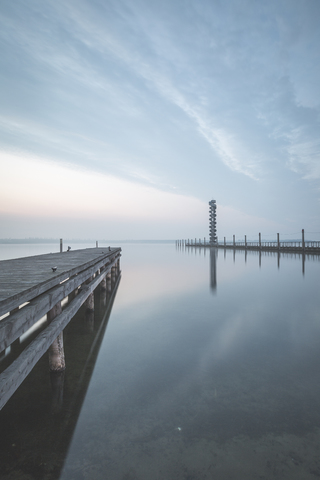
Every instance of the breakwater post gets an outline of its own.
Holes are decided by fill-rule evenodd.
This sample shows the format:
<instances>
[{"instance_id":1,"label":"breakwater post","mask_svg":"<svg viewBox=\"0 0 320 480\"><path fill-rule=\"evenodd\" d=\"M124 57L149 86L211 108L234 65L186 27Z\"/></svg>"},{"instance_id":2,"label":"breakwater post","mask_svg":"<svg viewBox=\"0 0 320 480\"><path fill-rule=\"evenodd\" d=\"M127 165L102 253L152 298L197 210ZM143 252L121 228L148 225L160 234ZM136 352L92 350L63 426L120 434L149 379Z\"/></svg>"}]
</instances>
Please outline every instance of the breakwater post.
<instances>
[{"instance_id":1,"label":"breakwater post","mask_svg":"<svg viewBox=\"0 0 320 480\"><path fill-rule=\"evenodd\" d=\"M222 243L218 243L218 237L215 235L216 243L202 243L199 238L199 242L191 240L177 241L177 242L183 242L185 247L205 247L209 248L214 247L228 249L232 248L233 249L256 250L261 251L270 251L303 253L307 253L319 255L320 253L320 241L305 241L305 232L302 228L301 235L301 241L280 241L280 233L276 233L276 241L262 241L262 235L259 231L258 237L258 241L247 241L247 235L244 235L244 241L236 241L236 237L234 233L231 242L227 242L225 236Z\"/></svg>"}]
</instances>

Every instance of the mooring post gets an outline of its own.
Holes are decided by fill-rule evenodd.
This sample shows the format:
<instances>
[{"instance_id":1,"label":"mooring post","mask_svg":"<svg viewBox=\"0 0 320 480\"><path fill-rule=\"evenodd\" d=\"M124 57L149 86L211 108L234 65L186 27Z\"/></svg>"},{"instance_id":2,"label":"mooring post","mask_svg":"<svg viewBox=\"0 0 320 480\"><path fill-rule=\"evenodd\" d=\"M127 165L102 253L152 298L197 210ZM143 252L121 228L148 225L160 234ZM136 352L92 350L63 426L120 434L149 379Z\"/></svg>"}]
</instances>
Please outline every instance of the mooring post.
<instances>
[{"instance_id":1,"label":"mooring post","mask_svg":"<svg viewBox=\"0 0 320 480\"><path fill-rule=\"evenodd\" d=\"M224 237L224 247L226 247L226 237Z\"/></svg>"},{"instance_id":2,"label":"mooring post","mask_svg":"<svg viewBox=\"0 0 320 480\"><path fill-rule=\"evenodd\" d=\"M98 248L98 241L96 241L96 248Z\"/></svg>"},{"instance_id":3,"label":"mooring post","mask_svg":"<svg viewBox=\"0 0 320 480\"><path fill-rule=\"evenodd\" d=\"M259 233L259 247L261 250L261 233Z\"/></svg>"},{"instance_id":4,"label":"mooring post","mask_svg":"<svg viewBox=\"0 0 320 480\"><path fill-rule=\"evenodd\" d=\"M49 367L51 372L60 372L65 370L65 359L63 341L63 332L61 332L49 348L48 350L49 358ZM62 313L62 309L61 302L58 302L52 309L48 311L47 316L47 320L49 324L56 316Z\"/></svg>"},{"instance_id":5,"label":"mooring post","mask_svg":"<svg viewBox=\"0 0 320 480\"><path fill-rule=\"evenodd\" d=\"M247 249L247 237L245 234L244 238L245 242L245 249Z\"/></svg>"},{"instance_id":6,"label":"mooring post","mask_svg":"<svg viewBox=\"0 0 320 480\"><path fill-rule=\"evenodd\" d=\"M235 235L233 235L233 247L235 247Z\"/></svg>"},{"instance_id":7,"label":"mooring post","mask_svg":"<svg viewBox=\"0 0 320 480\"><path fill-rule=\"evenodd\" d=\"M304 252L305 249L305 242L304 229L302 229L302 248Z\"/></svg>"},{"instance_id":8,"label":"mooring post","mask_svg":"<svg viewBox=\"0 0 320 480\"><path fill-rule=\"evenodd\" d=\"M279 251L280 249L280 237L278 232L277 234L277 247Z\"/></svg>"},{"instance_id":9,"label":"mooring post","mask_svg":"<svg viewBox=\"0 0 320 480\"><path fill-rule=\"evenodd\" d=\"M60 242L60 253L64 252L63 251L63 240L61 237Z\"/></svg>"}]
</instances>

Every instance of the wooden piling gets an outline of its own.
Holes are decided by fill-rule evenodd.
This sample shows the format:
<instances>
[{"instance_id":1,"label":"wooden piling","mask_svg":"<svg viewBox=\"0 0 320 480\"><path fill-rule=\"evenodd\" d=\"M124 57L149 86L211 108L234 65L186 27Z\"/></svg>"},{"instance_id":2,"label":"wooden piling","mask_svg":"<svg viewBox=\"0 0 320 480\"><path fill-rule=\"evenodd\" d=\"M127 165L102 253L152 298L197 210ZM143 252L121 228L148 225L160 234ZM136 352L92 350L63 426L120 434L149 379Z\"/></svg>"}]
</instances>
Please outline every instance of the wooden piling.
<instances>
[{"instance_id":1,"label":"wooden piling","mask_svg":"<svg viewBox=\"0 0 320 480\"><path fill-rule=\"evenodd\" d=\"M65 359L63 341L63 332L61 332L54 341L48 350L49 358L49 368L51 372L60 372L65 370ZM47 320L50 324L54 318L62 313L61 301L59 302L47 313Z\"/></svg>"}]
</instances>

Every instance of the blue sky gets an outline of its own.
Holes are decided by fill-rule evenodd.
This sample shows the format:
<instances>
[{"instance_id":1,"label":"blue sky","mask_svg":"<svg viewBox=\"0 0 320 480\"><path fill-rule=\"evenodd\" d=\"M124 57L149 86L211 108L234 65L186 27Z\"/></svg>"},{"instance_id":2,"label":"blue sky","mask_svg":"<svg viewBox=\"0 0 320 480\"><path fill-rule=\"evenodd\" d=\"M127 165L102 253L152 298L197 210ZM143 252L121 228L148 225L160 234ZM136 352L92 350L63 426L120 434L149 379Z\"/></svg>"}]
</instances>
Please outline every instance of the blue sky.
<instances>
[{"instance_id":1,"label":"blue sky","mask_svg":"<svg viewBox=\"0 0 320 480\"><path fill-rule=\"evenodd\" d=\"M217 199L218 236L261 235L272 238L278 232L293 237L304 228L308 238L320 238L319 204L320 192L320 2L316 0L220 0L115 0L0 0L0 132L1 176L0 203L1 237L42 236L123 239L151 238L158 239L208 237L208 200Z\"/></svg>"}]
</instances>

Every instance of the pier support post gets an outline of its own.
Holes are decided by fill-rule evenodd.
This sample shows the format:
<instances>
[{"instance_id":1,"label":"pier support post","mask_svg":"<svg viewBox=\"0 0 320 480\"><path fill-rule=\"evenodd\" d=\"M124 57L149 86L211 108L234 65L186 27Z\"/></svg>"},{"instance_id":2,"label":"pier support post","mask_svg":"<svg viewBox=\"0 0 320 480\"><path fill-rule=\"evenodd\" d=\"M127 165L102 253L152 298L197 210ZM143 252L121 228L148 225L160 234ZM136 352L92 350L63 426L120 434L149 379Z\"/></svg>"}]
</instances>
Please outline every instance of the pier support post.
<instances>
[{"instance_id":1,"label":"pier support post","mask_svg":"<svg viewBox=\"0 0 320 480\"><path fill-rule=\"evenodd\" d=\"M110 293L112 288L111 285L111 273L109 272L106 277L107 287L107 292Z\"/></svg>"},{"instance_id":2,"label":"pier support post","mask_svg":"<svg viewBox=\"0 0 320 480\"><path fill-rule=\"evenodd\" d=\"M92 292L87 298L84 303L85 307L86 307L86 311L87 313L95 311L94 310L94 292ZM85 283L87 284L91 282L93 280L93 276L91 276Z\"/></svg>"},{"instance_id":3,"label":"pier support post","mask_svg":"<svg viewBox=\"0 0 320 480\"><path fill-rule=\"evenodd\" d=\"M106 278L104 278L100 283L100 290L102 291L106 291Z\"/></svg>"},{"instance_id":4,"label":"pier support post","mask_svg":"<svg viewBox=\"0 0 320 480\"><path fill-rule=\"evenodd\" d=\"M60 242L60 253L64 252L63 251L63 240L61 237Z\"/></svg>"},{"instance_id":5,"label":"pier support post","mask_svg":"<svg viewBox=\"0 0 320 480\"><path fill-rule=\"evenodd\" d=\"M114 265L111 269L111 281L113 285L115 283L116 273L116 268Z\"/></svg>"},{"instance_id":6,"label":"pier support post","mask_svg":"<svg viewBox=\"0 0 320 480\"><path fill-rule=\"evenodd\" d=\"M63 332L61 332L49 348L48 350L49 358L49 367L51 372L60 372L65 370L65 359L63 341ZM58 302L47 314L47 319L49 323L57 316L62 313L62 309L61 302Z\"/></svg>"}]
</instances>

